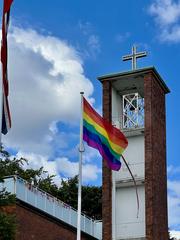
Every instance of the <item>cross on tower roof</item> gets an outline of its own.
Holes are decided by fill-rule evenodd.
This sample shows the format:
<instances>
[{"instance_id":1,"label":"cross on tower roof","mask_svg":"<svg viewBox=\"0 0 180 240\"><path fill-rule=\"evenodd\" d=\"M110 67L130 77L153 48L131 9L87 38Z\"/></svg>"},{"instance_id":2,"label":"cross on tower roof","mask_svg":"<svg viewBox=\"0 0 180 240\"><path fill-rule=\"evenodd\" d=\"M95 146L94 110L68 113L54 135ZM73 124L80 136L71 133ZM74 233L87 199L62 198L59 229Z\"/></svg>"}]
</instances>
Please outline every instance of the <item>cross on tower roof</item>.
<instances>
[{"instance_id":1,"label":"cross on tower roof","mask_svg":"<svg viewBox=\"0 0 180 240\"><path fill-rule=\"evenodd\" d=\"M133 45L132 50L132 54L126 55L122 57L122 59L123 61L132 60L132 70L135 70L137 67L137 58L139 58L147 56L147 52L146 51L142 52L139 52L138 54L136 45Z\"/></svg>"}]
</instances>

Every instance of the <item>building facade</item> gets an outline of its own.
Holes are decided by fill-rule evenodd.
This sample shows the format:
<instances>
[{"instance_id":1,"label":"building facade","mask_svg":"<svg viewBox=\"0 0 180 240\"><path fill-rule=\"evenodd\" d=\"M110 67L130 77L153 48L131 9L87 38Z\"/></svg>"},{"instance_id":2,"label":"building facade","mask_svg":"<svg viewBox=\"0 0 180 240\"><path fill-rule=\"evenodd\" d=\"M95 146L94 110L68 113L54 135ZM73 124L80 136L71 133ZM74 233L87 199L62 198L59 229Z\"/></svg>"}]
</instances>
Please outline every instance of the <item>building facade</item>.
<instances>
[{"instance_id":1,"label":"building facade","mask_svg":"<svg viewBox=\"0 0 180 240\"><path fill-rule=\"evenodd\" d=\"M43 239L52 240L76 240L77 232L77 211L70 206L47 193L30 184L26 181L21 178L16 176L4 178L4 183L1 183L0 188L6 188L6 191L16 195L16 204L14 205L3 208L5 212L15 215L16 223L16 238L14 239L21 240L45 240ZM81 216L81 240L93 240L102 239L101 228L102 230L102 225L100 221L95 221L83 214Z\"/></svg>"},{"instance_id":2,"label":"building facade","mask_svg":"<svg viewBox=\"0 0 180 240\"><path fill-rule=\"evenodd\" d=\"M103 240L109 240L113 239L120 240L168 240L167 203L167 187L166 164L166 145L165 94L170 91L154 67L150 67L131 71L103 76L97 78L101 81L103 90L103 117L122 130L128 139L129 144L124 154L124 156L136 180L139 200L139 209L136 199L136 190L133 181L123 161L121 170L115 173L108 169L105 162L103 162ZM115 179L115 186L113 189L113 183L112 179Z\"/></svg>"}]
</instances>

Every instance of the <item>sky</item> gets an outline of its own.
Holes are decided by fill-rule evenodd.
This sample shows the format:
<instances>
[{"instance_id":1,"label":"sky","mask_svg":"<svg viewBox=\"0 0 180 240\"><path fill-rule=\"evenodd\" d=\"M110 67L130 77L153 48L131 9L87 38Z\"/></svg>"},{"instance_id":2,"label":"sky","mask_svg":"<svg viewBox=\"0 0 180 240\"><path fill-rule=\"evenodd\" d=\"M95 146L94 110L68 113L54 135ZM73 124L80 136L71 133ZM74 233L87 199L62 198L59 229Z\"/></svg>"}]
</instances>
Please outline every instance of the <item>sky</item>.
<instances>
[{"instance_id":1,"label":"sky","mask_svg":"<svg viewBox=\"0 0 180 240\"><path fill-rule=\"evenodd\" d=\"M29 160L29 167L37 168L42 166L52 174L56 175L54 180L58 184L61 178L72 177L78 173L78 154L80 107L80 91L84 91L87 98L98 112L101 112L102 104L102 87L97 77L102 75L130 70L132 62L122 62L122 56L130 53L132 45L136 44L139 51L148 51L148 57L138 60L138 68L154 66L172 92L166 96L167 146L168 199L169 213L169 226L175 236L180 238L180 183L179 142L180 129L179 125L180 113L179 103L180 91L180 82L178 78L180 53L180 0L115 0L111 1L79 0L73 1L67 0L41 1L33 0L29 1L19 0L14 0L11 10L11 20L8 37L9 51L9 60L8 64L10 91L9 99L12 118L12 128L7 135L2 137L2 141L6 148L18 157L23 156ZM102 172L101 167L101 159L97 151L86 147L83 163L83 184L101 185Z\"/></svg>"}]
</instances>

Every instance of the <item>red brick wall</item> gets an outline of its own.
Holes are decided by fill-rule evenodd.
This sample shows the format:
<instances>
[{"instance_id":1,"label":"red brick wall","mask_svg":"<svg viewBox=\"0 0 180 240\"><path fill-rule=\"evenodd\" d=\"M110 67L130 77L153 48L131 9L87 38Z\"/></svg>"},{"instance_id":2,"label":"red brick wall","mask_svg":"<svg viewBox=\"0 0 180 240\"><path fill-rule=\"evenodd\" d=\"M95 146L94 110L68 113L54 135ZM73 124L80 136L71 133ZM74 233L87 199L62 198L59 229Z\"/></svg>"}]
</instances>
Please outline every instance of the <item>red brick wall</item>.
<instances>
[{"instance_id":1,"label":"red brick wall","mask_svg":"<svg viewBox=\"0 0 180 240\"><path fill-rule=\"evenodd\" d=\"M103 166L102 183L103 181L102 188L102 210L103 230L103 240L111 240L112 238L112 174L110 169L108 168L107 167L106 163L103 159ZM111 121L111 91L112 93L111 82L109 81L104 81L103 84L103 117L109 121Z\"/></svg>"},{"instance_id":2,"label":"red brick wall","mask_svg":"<svg viewBox=\"0 0 180 240\"><path fill-rule=\"evenodd\" d=\"M166 132L165 109L165 95L164 91L155 78L152 73L150 73L145 76L144 81L145 103L145 192L146 214L146 240L168 240L167 209L167 187L166 164Z\"/></svg>"},{"instance_id":3,"label":"red brick wall","mask_svg":"<svg viewBox=\"0 0 180 240\"><path fill-rule=\"evenodd\" d=\"M145 106L145 187L146 221L146 240L168 240L168 232L167 209L167 187L166 164L166 132L165 109L165 92L151 71L144 77ZM102 192L103 190L102 204L103 226L103 240L108 240L112 239L112 180L111 171L106 166L106 162L103 161L103 185ZM110 121L111 119L111 79L102 82L103 88L103 117Z\"/></svg>"},{"instance_id":4,"label":"red brick wall","mask_svg":"<svg viewBox=\"0 0 180 240\"><path fill-rule=\"evenodd\" d=\"M45 215L44 214L22 204L17 204L16 207L17 230L16 240L20 240L32 240L30 239L37 240L75 240L76 238L76 229L63 224L59 221L57 221L54 219ZM82 240L95 239L95 238L82 234L81 240L82 238Z\"/></svg>"}]
</instances>

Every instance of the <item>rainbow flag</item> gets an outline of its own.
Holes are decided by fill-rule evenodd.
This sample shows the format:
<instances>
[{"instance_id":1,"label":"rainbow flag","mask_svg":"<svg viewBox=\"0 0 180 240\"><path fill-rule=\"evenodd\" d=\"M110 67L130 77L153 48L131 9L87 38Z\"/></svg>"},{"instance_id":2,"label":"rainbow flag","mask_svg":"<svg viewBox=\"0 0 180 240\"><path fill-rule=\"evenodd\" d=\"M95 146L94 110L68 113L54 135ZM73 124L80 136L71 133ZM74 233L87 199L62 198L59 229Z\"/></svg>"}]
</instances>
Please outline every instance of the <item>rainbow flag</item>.
<instances>
[{"instance_id":1,"label":"rainbow flag","mask_svg":"<svg viewBox=\"0 0 180 240\"><path fill-rule=\"evenodd\" d=\"M127 146L128 142L126 138L122 132L118 129L113 126L107 121L100 116L90 105L84 97L83 100L83 140L90 146L98 150L101 155L107 162L108 166L110 169L118 171L120 169L121 165L120 158L123 152Z\"/></svg>"}]
</instances>

